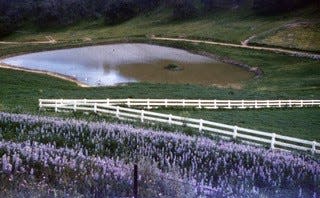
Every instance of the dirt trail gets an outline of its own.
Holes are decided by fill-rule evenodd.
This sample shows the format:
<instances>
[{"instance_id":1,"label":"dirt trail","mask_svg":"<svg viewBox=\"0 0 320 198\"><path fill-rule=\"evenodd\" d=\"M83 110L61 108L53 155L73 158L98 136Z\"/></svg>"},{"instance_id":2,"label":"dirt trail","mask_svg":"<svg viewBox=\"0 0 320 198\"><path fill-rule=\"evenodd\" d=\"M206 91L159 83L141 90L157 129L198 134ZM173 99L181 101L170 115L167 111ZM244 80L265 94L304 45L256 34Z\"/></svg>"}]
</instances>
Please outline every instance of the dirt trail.
<instances>
[{"instance_id":1,"label":"dirt trail","mask_svg":"<svg viewBox=\"0 0 320 198\"><path fill-rule=\"evenodd\" d=\"M14 44L14 45L21 44L55 44L58 42L51 36L46 36L44 37L48 40L46 41L38 41L22 42L12 42L0 41L0 44L5 44L9 45Z\"/></svg>"},{"instance_id":2,"label":"dirt trail","mask_svg":"<svg viewBox=\"0 0 320 198\"><path fill-rule=\"evenodd\" d=\"M305 57L313 59L320 60L320 54L295 50L292 50L280 48L270 47L254 46L250 46L248 45L250 40L256 37L254 35L244 41L241 42L241 44L226 43L222 42L217 42L206 40L199 40L189 39L179 38L161 37L151 36L151 39L156 40L177 41L196 43L203 43L207 44L225 46L230 47L241 48L259 50L269 51L277 53L282 53L292 55L292 56ZM21 42L10 42L0 41L0 44L55 44L58 42L51 36L46 36L47 41L41 41Z\"/></svg>"},{"instance_id":3,"label":"dirt trail","mask_svg":"<svg viewBox=\"0 0 320 198\"><path fill-rule=\"evenodd\" d=\"M243 41L241 41L241 44L244 46L248 46L249 42L257 36L255 35L252 36L247 39Z\"/></svg>"},{"instance_id":4,"label":"dirt trail","mask_svg":"<svg viewBox=\"0 0 320 198\"><path fill-rule=\"evenodd\" d=\"M251 49L258 50L269 51L277 53L282 53L292 55L292 56L305 57L313 59L320 60L320 54L306 52L302 51L290 50L280 48L268 47L252 46L248 46L247 43L239 44L227 43L210 41L206 40L198 40L190 39L176 38L160 37L152 36L151 39L156 40L174 41L178 41L196 43L202 43L207 44L224 46L238 48ZM253 38L249 38L249 40L251 39Z\"/></svg>"}]
</instances>

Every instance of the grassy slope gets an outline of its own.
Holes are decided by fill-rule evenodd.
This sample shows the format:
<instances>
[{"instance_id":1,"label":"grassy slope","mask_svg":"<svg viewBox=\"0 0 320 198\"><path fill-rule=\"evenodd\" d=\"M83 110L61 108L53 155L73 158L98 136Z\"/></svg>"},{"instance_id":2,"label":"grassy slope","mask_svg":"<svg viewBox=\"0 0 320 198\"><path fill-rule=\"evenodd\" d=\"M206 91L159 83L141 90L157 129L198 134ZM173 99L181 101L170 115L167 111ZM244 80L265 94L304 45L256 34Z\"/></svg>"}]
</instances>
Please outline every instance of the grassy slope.
<instances>
[{"instance_id":1,"label":"grassy slope","mask_svg":"<svg viewBox=\"0 0 320 198\"><path fill-rule=\"evenodd\" d=\"M37 112L37 99L42 98L125 98L129 97L142 98L191 98L244 99L255 98L259 99L298 98L320 98L320 78L319 61L312 60L265 52L206 45L194 45L185 43L157 42L157 44L161 44L198 51L205 51L246 63L252 66L259 66L265 73L262 79L249 81L243 90L222 89L189 85L135 84L123 87L101 88L80 88L71 83L45 76L0 69L0 110L20 112ZM284 16L279 21L277 17L257 18L240 10L236 12L222 13L216 13L206 18L200 18L188 21L176 23L168 22L169 12L157 12L149 16L141 16L118 26L110 27L104 27L101 21L89 22L83 22L75 26L47 32L38 32L33 29L28 33L17 33L10 36L7 40L21 41L32 40L43 40L45 35L51 35L61 43L54 45L0 45L0 56L17 53L75 46L108 42L125 41L124 37L128 37L130 41L141 42L152 42L145 39L145 34L152 34L172 36L202 37L220 40L225 40L237 43L257 32L263 32L272 27L284 24L294 19L294 17ZM245 127L281 133L311 139L320 140L320 125L317 121L320 110L316 109L290 110L233 111L206 111L202 113L197 111L189 110L181 112L191 116L232 124L238 124ZM82 41L86 37L90 37L92 41ZM178 115L181 111L173 111Z\"/></svg>"},{"instance_id":2,"label":"grassy slope","mask_svg":"<svg viewBox=\"0 0 320 198\"><path fill-rule=\"evenodd\" d=\"M263 131L272 132L280 134L284 134L290 136L299 137L305 139L315 140L320 141L319 130L319 124L320 110L317 108L310 108L308 109L288 109L254 110L219 110L213 112L209 110L182 110L178 112L173 110L161 110L161 112L177 115L198 118L200 117L204 119L222 122L231 125L235 125Z\"/></svg>"},{"instance_id":3,"label":"grassy slope","mask_svg":"<svg viewBox=\"0 0 320 198\"><path fill-rule=\"evenodd\" d=\"M320 52L320 22L309 23L297 22L287 26L279 28L271 32L264 34L259 35L249 42L253 44L264 45L269 45L280 46L285 48L289 48L300 49L310 51Z\"/></svg>"},{"instance_id":4,"label":"grassy slope","mask_svg":"<svg viewBox=\"0 0 320 198\"><path fill-rule=\"evenodd\" d=\"M23 32L15 33L3 39L9 41L31 41L44 40L46 35L50 35L61 42L81 42L86 38L90 38L94 42L98 42L102 40L113 38L121 38L134 35L136 36L155 35L170 36L174 37L181 36L191 38L198 38L238 43L254 35L272 36L276 31L270 31L279 29L285 25L290 24L296 21L314 21L314 18L318 16L315 9L311 7L303 10L285 14L280 16L257 16L248 6L237 10L221 11L215 11L205 16L198 17L191 20L180 22L175 22L171 20L171 11L160 9L150 14L137 17L127 22L117 26L107 27L103 24L103 20L82 22L71 27L45 31L38 31L32 26L26 26ZM319 48L317 43L312 42L319 40L314 37L302 38L311 45L301 47L302 49L311 50ZM270 39L261 41L264 44L277 45L287 47L291 47ZM293 34L293 40L300 40L301 34ZM299 43L293 47L299 48ZM260 43L260 40L255 43Z\"/></svg>"}]
</instances>

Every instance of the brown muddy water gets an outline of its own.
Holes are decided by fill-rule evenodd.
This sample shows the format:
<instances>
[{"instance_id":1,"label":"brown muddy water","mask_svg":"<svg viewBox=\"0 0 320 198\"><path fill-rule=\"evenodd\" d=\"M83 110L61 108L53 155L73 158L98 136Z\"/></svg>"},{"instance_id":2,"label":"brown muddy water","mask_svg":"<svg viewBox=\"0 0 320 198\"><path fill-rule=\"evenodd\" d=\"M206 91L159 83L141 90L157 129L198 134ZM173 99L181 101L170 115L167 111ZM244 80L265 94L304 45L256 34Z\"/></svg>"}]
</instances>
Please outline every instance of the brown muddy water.
<instances>
[{"instance_id":1,"label":"brown muddy water","mask_svg":"<svg viewBox=\"0 0 320 198\"><path fill-rule=\"evenodd\" d=\"M0 62L14 66L30 69L47 71L69 76L91 86L107 86L125 83L141 82L164 83L195 84L204 85L219 85L223 86L240 84L245 81L251 79L254 75L242 68L232 65L223 63L207 57L191 53L184 50L147 44L115 44L113 45L106 45L58 50L27 54L13 57L1 60ZM179 70L169 70L164 68L170 64L174 64L179 66Z\"/></svg>"}]
</instances>

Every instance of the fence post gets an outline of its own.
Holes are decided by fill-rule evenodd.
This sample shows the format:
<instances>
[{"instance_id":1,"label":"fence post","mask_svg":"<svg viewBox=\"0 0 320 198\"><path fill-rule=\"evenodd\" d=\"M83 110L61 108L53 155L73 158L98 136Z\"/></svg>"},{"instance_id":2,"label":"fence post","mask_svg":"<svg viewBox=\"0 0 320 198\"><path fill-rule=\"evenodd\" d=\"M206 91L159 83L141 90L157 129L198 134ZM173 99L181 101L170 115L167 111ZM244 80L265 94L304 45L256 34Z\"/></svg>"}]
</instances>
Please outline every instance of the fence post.
<instances>
[{"instance_id":1,"label":"fence post","mask_svg":"<svg viewBox=\"0 0 320 198\"><path fill-rule=\"evenodd\" d=\"M172 125L172 114L169 114L169 119L168 117L169 121L169 125Z\"/></svg>"},{"instance_id":2,"label":"fence post","mask_svg":"<svg viewBox=\"0 0 320 198\"><path fill-rule=\"evenodd\" d=\"M279 108L281 108L281 100L279 100L278 103Z\"/></svg>"},{"instance_id":3,"label":"fence post","mask_svg":"<svg viewBox=\"0 0 320 198\"><path fill-rule=\"evenodd\" d=\"M232 101L228 100L228 109L231 109L231 102Z\"/></svg>"},{"instance_id":4,"label":"fence post","mask_svg":"<svg viewBox=\"0 0 320 198\"><path fill-rule=\"evenodd\" d=\"M244 100L242 100L242 108L244 109L245 108L244 104Z\"/></svg>"},{"instance_id":5,"label":"fence post","mask_svg":"<svg viewBox=\"0 0 320 198\"><path fill-rule=\"evenodd\" d=\"M55 112L58 112L58 105L56 100L55 103Z\"/></svg>"},{"instance_id":6,"label":"fence post","mask_svg":"<svg viewBox=\"0 0 320 198\"><path fill-rule=\"evenodd\" d=\"M201 99L199 99L198 102L198 108L201 109L202 107L201 103Z\"/></svg>"},{"instance_id":7,"label":"fence post","mask_svg":"<svg viewBox=\"0 0 320 198\"><path fill-rule=\"evenodd\" d=\"M97 103L94 103L94 113L97 113Z\"/></svg>"},{"instance_id":8,"label":"fence post","mask_svg":"<svg viewBox=\"0 0 320 198\"><path fill-rule=\"evenodd\" d=\"M150 99L147 99L147 109L151 109L150 104Z\"/></svg>"},{"instance_id":9,"label":"fence post","mask_svg":"<svg viewBox=\"0 0 320 198\"><path fill-rule=\"evenodd\" d=\"M233 139L236 139L237 138L238 130L238 126L234 126L233 131Z\"/></svg>"},{"instance_id":10,"label":"fence post","mask_svg":"<svg viewBox=\"0 0 320 198\"><path fill-rule=\"evenodd\" d=\"M141 121L143 124L144 120L144 110L141 110Z\"/></svg>"},{"instance_id":11,"label":"fence post","mask_svg":"<svg viewBox=\"0 0 320 198\"><path fill-rule=\"evenodd\" d=\"M87 104L87 99L84 99L84 104Z\"/></svg>"},{"instance_id":12,"label":"fence post","mask_svg":"<svg viewBox=\"0 0 320 198\"><path fill-rule=\"evenodd\" d=\"M316 146L317 142L315 141L313 141L312 147L311 151L313 155L314 154L316 150Z\"/></svg>"},{"instance_id":13,"label":"fence post","mask_svg":"<svg viewBox=\"0 0 320 198\"><path fill-rule=\"evenodd\" d=\"M258 107L258 103L256 99L255 101L255 107L257 110Z\"/></svg>"},{"instance_id":14,"label":"fence post","mask_svg":"<svg viewBox=\"0 0 320 198\"><path fill-rule=\"evenodd\" d=\"M110 100L111 99L107 98L107 103L108 107L110 104Z\"/></svg>"},{"instance_id":15,"label":"fence post","mask_svg":"<svg viewBox=\"0 0 320 198\"><path fill-rule=\"evenodd\" d=\"M217 100L215 98L214 103L214 109L217 109Z\"/></svg>"},{"instance_id":16,"label":"fence post","mask_svg":"<svg viewBox=\"0 0 320 198\"><path fill-rule=\"evenodd\" d=\"M116 117L119 118L120 118L120 114L119 116L120 110L118 105L116 108Z\"/></svg>"},{"instance_id":17,"label":"fence post","mask_svg":"<svg viewBox=\"0 0 320 198\"><path fill-rule=\"evenodd\" d=\"M78 102L74 101L74 105L73 109L75 113L77 111L76 107L77 109L77 103Z\"/></svg>"},{"instance_id":18,"label":"fence post","mask_svg":"<svg viewBox=\"0 0 320 198\"><path fill-rule=\"evenodd\" d=\"M183 105L183 109L185 106L185 99L182 100Z\"/></svg>"},{"instance_id":19,"label":"fence post","mask_svg":"<svg viewBox=\"0 0 320 198\"><path fill-rule=\"evenodd\" d=\"M202 132L203 128L203 119L200 119L199 122L199 132Z\"/></svg>"},{"instance_id":20,"label":"fence post","mask_svg":"<svg viewBox=\"0 0 320 198\"><path fill-rule=\"evenodd\" d=\"M271 101L267 100L267 108L270 108L270 102Z\"/></svg>"},{"instance_id":21,"label":"fence post","mask_svg":"<svg viewBox=\"0 0 320 198\"><path fill-rule=\"evenodd\" d=\"M134 184L133 188L134 186L133 192L134 190L134 198L138 198L138 165L136 164L134 164Z\"/></svg>"},{"instance_id":22,"label":"fence post","mask_svg":"<svg viewBox=\"0 0 320 198\"><path fill-rule=\"evenodd\" d=\"M165 106L167 109L168 105L168 101L169 100L165 99Z\"/></svg>"},{"instance_id":23,"label":"fence post","mask_svg":"<svg viewBox=\"0 0 320 198\"><path fill-rule=\"evenodd\" d=\"M289 100L289 107L292 107L292 102L293 101Z\"/></svg>"},{"instance_id":24,"label":"fence post","mask_svg":"<svg viewBox=\"0 0 320 198\"><path fill-rule=\"evenodd\" d=\"M39 111L43 110L42 109L42 101L43 100L39 99Z\"/></svg>"},{"instance_id":25,"label":"fence post","mask_svg":"<svg viewBox=\"0 0 320 198\"><path fill-rule=\"evenodd\" d=\"M130 106L130 98L128 98L127 101L127 105L130 109L131 104Z\"/></svg>"},{"instance_id":26,"label":"fence post","mask_svg":"<svg viewBox=\"0 0 320 198\"><path fill-rule=\"evenodd\" d=\"M274 150L275 149L276 135L274 132L272 135L271 145L271 149Z\"/></svg>"},{"instance_id":27,"label":"fence post","mask_svg":"<svg viewBox=\"0 0 320 198\"><path fill-rule=\"evenodd\" d=\"M303 106L303 100L300 101L301 105L301 109Z\"/></svg>"}]
</instances>

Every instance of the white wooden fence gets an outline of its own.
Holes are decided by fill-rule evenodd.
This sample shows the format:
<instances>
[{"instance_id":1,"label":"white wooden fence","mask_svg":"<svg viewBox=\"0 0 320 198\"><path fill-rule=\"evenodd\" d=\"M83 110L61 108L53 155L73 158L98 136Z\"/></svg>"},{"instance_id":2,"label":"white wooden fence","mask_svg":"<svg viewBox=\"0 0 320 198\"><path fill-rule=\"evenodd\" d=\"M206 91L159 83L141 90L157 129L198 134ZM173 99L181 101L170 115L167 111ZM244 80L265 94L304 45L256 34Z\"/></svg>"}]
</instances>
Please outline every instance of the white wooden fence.
<instances>
[{"instance_id":1,"label":"white wooden fence","mask_svg":"<svg viewBox=\"0 0 320 198\"><path fill-rule=\"evenodd\" d=\"M262 145L267 145L272 149L277 149L275 148L290 150L308 151L314 154L320 154L320 142L305 140L281 135L273 133L264 132L250 129L213 122L200 119L196 119L177 116L169 114L157 113L143 110L139 110L117 106L108 105L103 103L93 102L85 103L81 100L39 100L39 105L40 109L53 109L57 112L66 110L81 111L88 111L110 115L121 119L138 120L142 122L156 122L165 123L170 125L185 126L197 129L201 133L213 133L220 136L230 138L239 139Z\"/></svg>"},{"instance_id":2,"label":"white wooden fence","mask_svg":"<svg viewBox=\"0 0 320 198\"><path fill-rule=\"evenodd\" d=\"M228 109L236 109L234 108L242 109L253 108L257 109L262 108L291 108L314 107L320 107L320 100L196 100L174 99L129 99L113 99L91 100L87 99L79 100L48 99L44 100L39 100L40 106L43 105L56 103L59 104L72 104L76 102L78 104L95 104L93 103L110 105L114 106L117 105L131 107L143 107L149 109L160 107L188 107L192 108L217 109L221 108Z\"/></svg>"}]
</instances>

